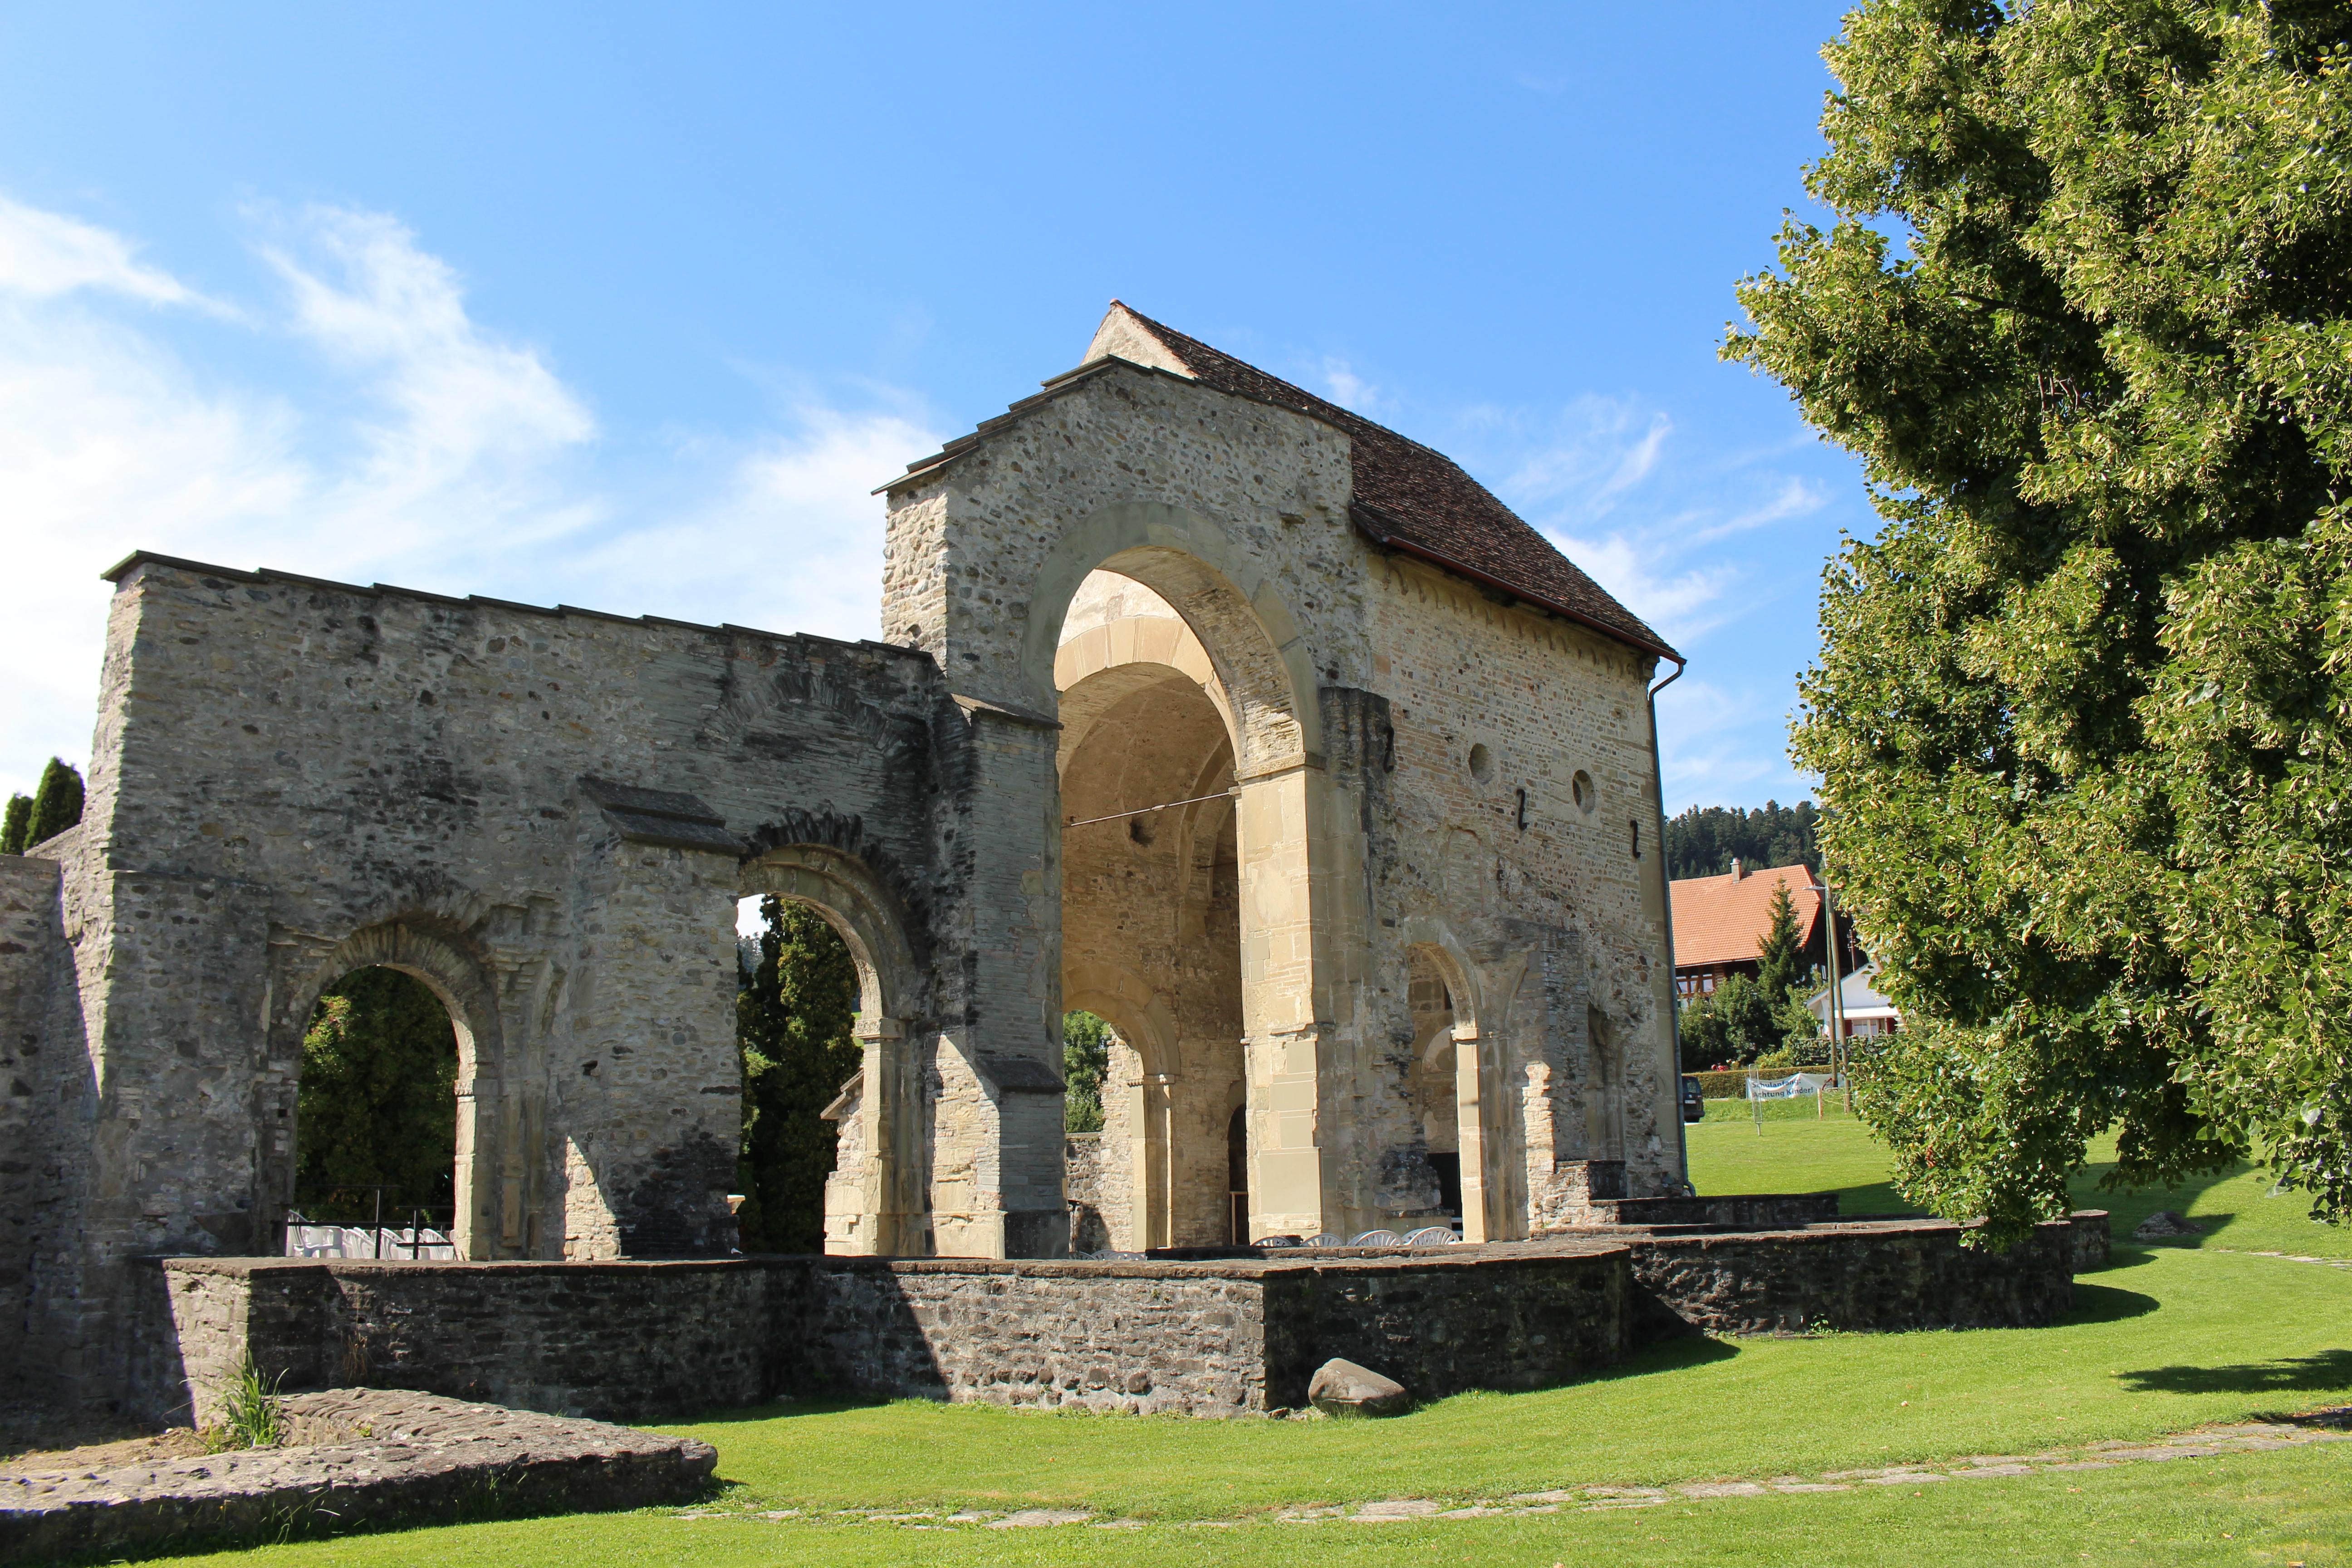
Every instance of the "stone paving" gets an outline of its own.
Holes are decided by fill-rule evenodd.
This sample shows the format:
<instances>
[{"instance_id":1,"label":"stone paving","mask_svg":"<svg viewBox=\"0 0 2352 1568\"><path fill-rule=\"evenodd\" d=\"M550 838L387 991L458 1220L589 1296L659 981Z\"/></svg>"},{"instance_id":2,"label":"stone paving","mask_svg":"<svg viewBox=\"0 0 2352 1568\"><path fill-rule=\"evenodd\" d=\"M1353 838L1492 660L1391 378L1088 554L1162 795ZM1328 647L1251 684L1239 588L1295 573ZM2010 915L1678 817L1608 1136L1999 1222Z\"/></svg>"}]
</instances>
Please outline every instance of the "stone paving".
<instances>
[{"instance_id":1,"label":"stone paving","mask_svg":"<svg viewBox=\"0 0 2352 1568\"><path fill-rule=\"evenodd\" d=\"M1572 1485L1464 1503L1412 1497L1291 1509L1244 1518L1172 1521L1180 1528L1224 1528L1262 1520L1283 1523L1347 1522L1367 1524L1419 1521L1451 1521L1653 1508L1680 1501L1848 1492L1863 1487L1922 1489L1953 1480L1992 1480L2034 1474L2103 1470L2135 1465L2352 1442L2352 1405L2285 1421L2255 1421L2200 1428L2147 1443L2105 1441L2025 1455L1975 1455L1947 1462L1773 1477L1699 1481L1664 1487ZM736 1510L705 1508L671 1516L680 1521L756 1518L766 1521L896 1526L912 1529L975 1527L997 1530L1084 1524L1095 1529L1138 1530L1151 1527L1146 1521L1104 1516L1090 1510L1034 1508L1011 1511L909 1512L874 1509Z\"/></svg>"},{"instance_id":2,"label":"stone paving","mask_svg":"<svg viewBox=\"0 0 2352 1568\"><path fill-rule=\"evenodd\" d=\"M362 1523L425 1522L489 1513L584 1511L679 1502L704 1490L717 1461L715 1449L697 1440L403 1391L331 1390L288 1397L283 1403L292 1441L278 1447L44 1468L41 1454L0 1468L0 1561L32 1561L90 1552L145 1552L252 1535L337 1531Z\"/></svg>"}]
</instances>

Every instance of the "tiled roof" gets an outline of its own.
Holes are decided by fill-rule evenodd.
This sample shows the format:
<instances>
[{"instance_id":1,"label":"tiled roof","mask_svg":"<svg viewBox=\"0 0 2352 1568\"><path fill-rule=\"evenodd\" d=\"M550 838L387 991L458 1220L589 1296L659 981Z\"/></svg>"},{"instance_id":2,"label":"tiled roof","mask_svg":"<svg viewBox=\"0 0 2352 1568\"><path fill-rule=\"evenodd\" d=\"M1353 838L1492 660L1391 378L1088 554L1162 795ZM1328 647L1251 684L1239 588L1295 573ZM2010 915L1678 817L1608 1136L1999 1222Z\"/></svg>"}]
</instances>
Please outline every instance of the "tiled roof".
<instances>
[{"instance_id":1,"label":"tiled roof","mask_svg":"<svg viewBox=\"0 0 2352 1568\"><path fill-rule=\"evenodd\" d=\"M1308 415L1347 432L1352 443L1354 522L1376 543L1405 551L1549 608L1635 647L1679 661L1679 656L1653 630L1617 602L1536 531L1451 459L1420 444L1114 302L1203 385Z\"/></svg>"},{"instance_id":2,"label":"tiled roof","mask_svg":"<svg viewBox=\"0 0 2352 1568\"><path fill-rule=\"evenodd\" d=\"M1800 865L1750 871L1743 877L1730 875L1673 880L1670 886L1675 963L1678 969L1755 960L1769 924L1769 911L1774 888L1787 884L1801 939L1811 941L1819 918L1819 895L1811 891L1812 876L1807 866Z\"/></svg>"}]
</instances>

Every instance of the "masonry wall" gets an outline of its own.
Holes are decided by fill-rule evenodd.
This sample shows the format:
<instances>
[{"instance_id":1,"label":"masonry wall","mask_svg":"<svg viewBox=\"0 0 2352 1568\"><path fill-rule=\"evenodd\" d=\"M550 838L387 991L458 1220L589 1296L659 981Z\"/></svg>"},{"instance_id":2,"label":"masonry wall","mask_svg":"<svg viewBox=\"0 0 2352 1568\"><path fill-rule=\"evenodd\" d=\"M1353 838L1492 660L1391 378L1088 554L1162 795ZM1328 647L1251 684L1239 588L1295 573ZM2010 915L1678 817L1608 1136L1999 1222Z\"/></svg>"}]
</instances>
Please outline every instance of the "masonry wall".
<instances>
[{"instance_id":1,"label":"masonry wall","mask_svg":"<svg viewBox=\"0 0 2352 1568\"><path fill-rule=\"evenodd\" d=\"M91 1120L64 1137L79 1254L33 1309L71 1342L105 1347L110 1305L128 1300L131 1257L271 1251L293 1190L299 1041L320 988L367 963L408 968L442 994L460 1029L458 1229L467 1255L478 1258L724 1251L740 1111L734 1024L733 900L771 886L770 859L798 855L789 887L843 913L869 959L866 1005L889 1012L908 1050L961 1060L974 1049L956 1009L971 979L940 933L971 919L943 844L962 829L971 731L928 658L904 650L223 572L146 558L117 587L85 826L64 867L62 935L79 965L81 1047L97 1089Z\"/></svg>"},{"instance_id":2,"label":"masonry wall","mask_svg":"<svg viewBox=\"0 0 2352 1568\"><path fill-rule=\"evenodd\" d=\"M60 1341L55 1323L34 1310L41 1281L56 1275L73 1254L71 1164L65 1153L82 1129L89 1101L86 1065L75 1029L71 959L62 933L60 868L51 859L0 855L0 1398L51 1394L70 1368L70 1347Z\"/></svg>"},{"instance_id":3,"label":"masonry wall","mask_svg":"<svg viewBox=\"0 0 2352 1568\"><path fill-rule=\"evenodd\" d=\"M1624 1352L1626 1282L1623 1249L1596 1243L1534 1258L1243 1260L1211 1265L794 1258L665 1262L425 1264L235 1258L173 1260L149 1268L133 1402L147 1414L205 1413L245 1355L290 1390L326 1386L402 1387L617 1421L670 1418L795 1394L923 1397L1022 1406L1226 1416L1303 1405L1313 1370L1334 1354L1374 1364L1428 1398L1475 1388L1529 1388L1560 1381Z\"/></svg>"},{"instance_id":4,"label":"masonry wall","mask_svg":"<svg viewBox=\"0 0 2352 1568\"><path fill-rule=\"evenodd\" d=\"M1097 568L1139 581L1177 611L1205 649L1234 735L1243 1031L1254 1234L1355 1231L1430 1214L1435 1182L1408 992L1415 951L1443 952L1457 989L1475 1147L1463 1156L1482 1235L1516 1236L1557 1219L1560 1167L1591 1158L1622 1158L1640 1194L1680 1180L1664 904L1645 690L1652 661L1566 621L1488 598L1456 579L1377 552L1352 526L1347 437L1312 418L1214 393L1175 375L1111 362L1059 382L892 490L883 635L929 648L966 689L1004 703L1051 710L1066 609L1078 602L1082 636L1096 636L1080 588ZM1040 926L1017 939L1045 952L1094 938Z\"/></svg>"},{"instance_id":5,"label":"masonry wall","mask_svg":"<svg viewBox=\"0 0 2352 1568\"><path fill-rule=\"evenodd\" d=\"M1393 725L1392 842L1376 861L1375 895L1383 924L1447 953L1458 989L1454 1024L1485 1039L1503 1100L1491 1120L1507 1147L1487 1155L1525 1226L1538 1230L1560 1217L1563 1165L1593 1159L1623 1161L1637 1194L1683 1175L1665 987L1664 911L1654 887L1663 827L1655 804L1645 684L1654 661L1567 622L1496 600L1417 562L1368 559L1369 621L1376 629L1373 680ZM1404 1094L1380 1104L1381 1136L1393 1148L1409 1148L1416 1115ZM1402 1043L1417 1033L1406 996L1381 989L1390 1040Z\"/></svg>"}]
</instances>

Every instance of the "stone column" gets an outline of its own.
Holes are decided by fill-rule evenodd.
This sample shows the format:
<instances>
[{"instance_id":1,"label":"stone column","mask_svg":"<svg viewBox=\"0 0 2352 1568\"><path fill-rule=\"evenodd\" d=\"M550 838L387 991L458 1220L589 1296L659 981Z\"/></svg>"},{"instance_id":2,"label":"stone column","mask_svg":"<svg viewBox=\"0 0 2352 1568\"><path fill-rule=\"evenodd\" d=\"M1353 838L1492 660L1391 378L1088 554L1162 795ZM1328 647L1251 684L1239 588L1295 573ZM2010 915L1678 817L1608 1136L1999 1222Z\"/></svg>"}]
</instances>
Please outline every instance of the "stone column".
<instances>
[{"instance_id":1,"label":"stone column","mask_svg":"<svg viewBox=\"0 0 2352 1568\"><path fill-rule=\"evenodd\" d=\"M1489 1135L1490 1113L1496 1089L1492 1041L1481 1036L1475 1026L1462 1025L1454 1030L1459 1172L1463 1208L1463 1238L1466 1243L1502 1239L1501 1227L1496 1223L1494 1200L1498 1189L1495 1142Z\"/></svg>"},{"instance_id":2,"label":"stone column","mask_svg":"<svg viewBox=\"0 0 2352 1568\"><path fill-rule=\"evenodd\" d=\"M920 1127L922 1095L910 1064L903 1023L892 1018L861 1014L854 1032L862 1047L863 1089L859 1109L866 1168L863 1175L864 1213L871 1221L869 1231L854 1250L887 1256L907 1256L921 1253L926 1227Z\"/></svg>"},{"instance_id":3,"label":"stone column","mask_svg":"<svg viewBox=\"0 0 2352 1568\"><path fill-rule=\"evenodd\" d=\"M968 721L970 771L959 811L959 848L963 858L965 910L974 963L961 975L961 994L940 1010L951 1022L940 1037L962 1063L941 1062L941 1100L933 1120L940 1135L951 1129L959 1147L952 1203L933 1193L931 1205L940 1251L970 1257L1056 1257L1067 1251L1062 1100L1038 1086L1060 1081L1061 973L1057 722L1041 715L974 698L957 698Z\"/></svg>"},{"instance_id":4,"label":"stone column","mask_svg":"<svg viewBox=\"0 0 2352 1568\"><path fill-rule=\"evenodd\" d=\"M1252 1236L1293 1234L1311 1237L1329 1223L1344 1225L1343 1206L1332 1190L1336 1171L1324 1155L1324 1023L1318 1009L1318 938L1309 849L1310 793L1320 773L1299 763L1243 781L1237 787L1236 828L1240 860L1244 1046L1247 1071L1250 1228Z\"/></svg>"}]
</instances>

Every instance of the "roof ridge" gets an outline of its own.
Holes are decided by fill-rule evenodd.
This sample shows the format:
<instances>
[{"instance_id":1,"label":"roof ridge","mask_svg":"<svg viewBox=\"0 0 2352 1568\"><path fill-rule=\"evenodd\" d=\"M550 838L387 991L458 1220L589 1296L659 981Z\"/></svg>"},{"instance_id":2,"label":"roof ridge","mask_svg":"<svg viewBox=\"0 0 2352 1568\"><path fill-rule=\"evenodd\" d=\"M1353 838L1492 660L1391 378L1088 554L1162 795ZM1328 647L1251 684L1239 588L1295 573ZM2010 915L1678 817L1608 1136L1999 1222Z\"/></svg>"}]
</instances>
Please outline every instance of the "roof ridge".
<instances>
[{"instance_id":1,"label":"roof ridge","mask_svg":"<svg viewBox=\"0 0 2352 1568\"><path fill-rule=\"evenodd\" d=\"M1159 338L1179 359L1189 360L1188 349L1246 373L1292 395L1307 407L1302 410L1337 424L1357 426L1398 440L1444 461L1460 470L1460 465L1443 452L1340 405L1337 405L1165 324L1114 300L1111 303L1127 313ZM1480 482L1463 470L1474 484Z\"/></svg>"},{"instance_id":2,"label":"roof ridge","mask_svg":"<svg viewBox=\"0 0 2352 1568\"><path fill-rule=\"evenodd\" d=\"M1115 300L1111 302L1207 388L1284 407L1335 426L1354 443L1354 521L1382 549L1399 549L1584 624L1612 637L1682 664L1682 656L1571 561L1565 552L1449 456L1202 342Z\"/></svg>"}]
</instances>

